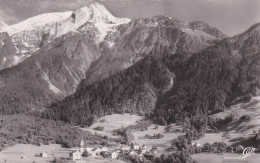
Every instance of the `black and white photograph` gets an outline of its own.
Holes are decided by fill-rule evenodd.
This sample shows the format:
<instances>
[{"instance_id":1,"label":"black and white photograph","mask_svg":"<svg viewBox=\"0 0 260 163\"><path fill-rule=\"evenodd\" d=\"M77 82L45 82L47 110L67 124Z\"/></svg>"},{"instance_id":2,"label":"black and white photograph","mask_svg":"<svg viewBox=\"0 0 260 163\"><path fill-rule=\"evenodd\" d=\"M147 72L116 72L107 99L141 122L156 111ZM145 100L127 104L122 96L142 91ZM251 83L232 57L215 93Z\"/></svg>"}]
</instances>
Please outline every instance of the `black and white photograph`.
<instances>
[{"instance_id":1,"label":"black and white photograph","mask_svg":"<svg viewBox=\"0 0 260 163\"><path fill-rule=\"evenodd\" d=\"M260 0L0 0L0 163L260 163Z\"/></svg>"}]
</instances>

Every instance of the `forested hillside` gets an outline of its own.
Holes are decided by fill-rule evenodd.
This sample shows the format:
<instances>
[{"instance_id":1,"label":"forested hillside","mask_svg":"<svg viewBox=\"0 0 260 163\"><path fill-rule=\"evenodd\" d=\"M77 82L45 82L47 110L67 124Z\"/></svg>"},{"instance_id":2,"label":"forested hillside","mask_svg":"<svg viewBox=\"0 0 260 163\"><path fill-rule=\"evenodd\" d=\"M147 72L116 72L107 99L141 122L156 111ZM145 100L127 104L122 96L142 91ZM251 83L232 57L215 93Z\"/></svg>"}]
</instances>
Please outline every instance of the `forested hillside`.
<instances>
[{"instance_id":1,"label":"forested hillside","mask_svg":"<svg viewBox=\"0 0 260 163\"><path fill-rule=\"evenodd\" d=\"M84 85L82 84L75 94L67 97L63 101L51 106L48 111L44 112L43 117L54 119L59 119L75 124L90 124L98 117L109 114L127 112L132 112L149 115L155 108L157 97L169 89L173 83L175 77L174 73L171 73L168 68L155 57L148 57L126 70L100 82L90 85Z\"/></svg>"},{"instance_id":2,"label":"forested hillside","mask_svg":"<svg viewBox=\"0 0 260 163\"><path fill-rule=\"evenodd\" d=\"M68 97L63 101L53 105L48 111L44 113L43 117L47 118L60 119L75 124L87 124L92 123L95 118L103 115L125 111L141 113L151 117L157 122L165 124L173 122L186 120L193 123L199 129L205 125L207 115L217 111L221 111L230 104L238 100L247 99L258 92L259 84L259 43L260 38L258 30L251 30L235 37L226 39L202 51L193 54L189 53L178 53L174 55L167 55L168 51L165 49L164 54L159 55L153 54L124 71L99 82L90 85L83 83L78 87L75 94Z\"/></svg>"}]
</instances>

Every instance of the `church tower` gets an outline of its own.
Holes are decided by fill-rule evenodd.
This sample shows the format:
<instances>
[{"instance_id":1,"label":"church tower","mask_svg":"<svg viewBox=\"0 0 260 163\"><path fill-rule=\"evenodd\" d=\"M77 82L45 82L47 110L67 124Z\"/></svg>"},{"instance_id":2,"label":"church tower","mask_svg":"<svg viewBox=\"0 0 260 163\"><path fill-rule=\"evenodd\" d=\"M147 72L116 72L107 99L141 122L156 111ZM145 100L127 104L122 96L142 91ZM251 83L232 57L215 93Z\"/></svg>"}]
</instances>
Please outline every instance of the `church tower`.
<instances>
[{"instance_id":1,"label":"church tower","mask_svg":"<svg viewBox=\"0 0 260 163\"><path fill-rule=\"evenodd\" d=\"M84 142L83 137L80 143L80 152L83 153L84 151Z\"/></svg>"}]
</instances>

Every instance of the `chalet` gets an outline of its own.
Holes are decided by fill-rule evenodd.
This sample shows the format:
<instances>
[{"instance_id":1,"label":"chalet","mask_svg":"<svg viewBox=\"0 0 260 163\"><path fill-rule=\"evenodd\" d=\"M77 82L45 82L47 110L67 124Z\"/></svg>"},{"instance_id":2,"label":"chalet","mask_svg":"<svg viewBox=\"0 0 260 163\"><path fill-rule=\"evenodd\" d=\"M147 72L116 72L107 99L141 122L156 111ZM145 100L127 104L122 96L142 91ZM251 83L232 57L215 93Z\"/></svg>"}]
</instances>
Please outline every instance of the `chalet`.
<instances>
[{"instance_id":1,"label":"chalet","mask_svg":"<svg viewBox=\"0 0 260 163\"><path fill-rule=\"evenodd\" d=\"M129 154L130 156L134 156L139 154L135 151L131 151Z\"/></svg>"},{"instance_id":2,"label":"chalet","mask_svg":"<svg viewBox=\"0 0 260 163\"><path fill-rule=\"evenodd\" d=\"M201 144L200 144L196 142L191 142L192 146L195 147L201 147Z\"/></svg>"},{"instance_id":3,"label":"chalet","mask_svg":"<svg viewBox=\"0 0 260 163\"><path fill-rule=\"evenodd\" d=\"M92 151L89 152L90 156L94 157L98 155L94 152Z\"/></svg>"},{"instance_id":4,"label":"chalet","mask_svg":"<svg viewBox=\"0 0 260 163\"><path fill-rule=\"evenodd\" d=\"M48 157L48 156L47 152L42 152L44 153L40 153L40 157Z\"/></svg>"},{"instance_id":5,"label":"chalet","mask_svg":"<svg viewBox=\"0 0 260 163\"><path fill-rule=\"evenodd\" d=\"M89 152L90 154L90 155L94 157L95 156L100 155L101 151L101 149L99 148L94 148Z\"/></svg>"},{"instance_id":6,"label":"chalet","mask_svg":"<svg viewBox=\"0 0 260 163\"><path fill-rule=\"evenodd\" d=\"M157 149L153 149L150 151L154 154L158 154L159 151Z\"/></svg>"},{"instance_id":7,"label":"chalet","mask_svg":"<svg viewBox=\"0 0 260 163\"><path fill-rule=\"evenodd\" d=\"M77 151L72 151L70 154L70 156L71 160L76 161L82 161L81 154L81 152Z\"/></svg>"},{"instance_id":8,"label":"chalet","mask_svg":"<svg viewBox=\"0 0 260 163\"><path fill-rule=\"evenodd\" d=\"M148 146L144 145L142 146L142 150L146 150L144 151L149 152L152 148L152 146Z\"/></svg>"},{"instance_id":9,"label":"chalet","mask_svg":"<svg viewBox=\"0 0 260 163\"><path fill-rule=\"evenodd\" d=\"M108 152L108 148L106 147L102 147L101 150L101 152Z\"/></svg>"},{"instance_id":10,"label":"chalet","mask_svg":"<svg viewBox=\"0 0 260 163\"><path fill-rule=\"evenodd\" d=\"M197 143L196 142L196 147L201 147L201 144Z\"/></svg>"},{"instance_id":11,"label":"chalet","mask_svg":"<svg viewBox=\"0 0 260 163\"><path fill-rule=\"evenodd\" d=\"M146 150L148 148L145 144L144 146L143 144L142 149Z\"/></svg>"},{"instance_id":12,"label":"chalet","mask_svg":"<svg viewBox=\"0 0 260 163\"><path fill-rule=\"evenodd\" d=\"M84 149L88 152L90 152L94 149L90 147L88 147Z\"/></svg>"},{"instance_id":13,"label":"chalet","mask_svg":"<svg viewBox=\"0 0 260 163\"><path fill-rule=\"evenodd\" d=\"M130 146L124 145L123 146L122 145L120 149L123 151L129 151L131 149Z\"/></svg>"},{"instance_id":14,"label":"chalet","mask_svg":"<svg viewBox=\"0 0 260 163\"><path fill-rule=\"evenodd\" d=\"M118 157L118 153L119 152L115 151L111 153L111 158L113 159L117 159Z\"/></svg>"},{"instance_id":15,"label":"chalet","mask_svg":"<svg viewBox=\"0 0 260 163\"><path fill-rule=\"evenodd\" d=\"M140 148L140 146L136 144L134 145L133 146L134 151L135 150L139 150Z\"/></svg>"},{"instance_id":16,"label":"chalet","mask_svg":"<svg viewBox=\"0 0 260 163\"><path fill-rule=\"evenodd\" d=\"M147 152L147 150L146 149L142 149L141 152L141 154L143 154Z\"/></svg>"}]
</instances>

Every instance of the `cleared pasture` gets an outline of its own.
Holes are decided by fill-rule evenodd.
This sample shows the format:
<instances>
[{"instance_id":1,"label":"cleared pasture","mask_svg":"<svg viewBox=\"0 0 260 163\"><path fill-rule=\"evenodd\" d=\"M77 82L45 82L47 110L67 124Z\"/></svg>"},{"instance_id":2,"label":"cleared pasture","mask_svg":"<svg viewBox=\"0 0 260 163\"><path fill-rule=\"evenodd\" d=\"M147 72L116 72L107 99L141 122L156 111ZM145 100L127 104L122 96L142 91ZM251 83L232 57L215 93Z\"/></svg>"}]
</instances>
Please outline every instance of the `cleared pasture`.
<instances>
[{"instance_id":1,"label":"cleared pasture","mask_svg":"<svg viewBox=\"0 0 260 163\"><path fill-rule=\"evenodd\" d=\"M88 128L80 128L83 130L91 132L93 135L96 131L97 134L102 135L106 135L110 137L115 137L112 135L112 131L119 128L124 127L135 124L135 123L143 118L144 117L132 114L112 114L114 115L110 115L104 116L100 118L92 125ZM99 131L93 129L99 126L104 127L104 131Z\"/></svg>"}]
</instances>

